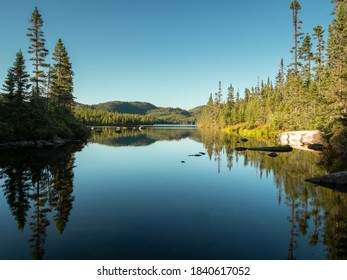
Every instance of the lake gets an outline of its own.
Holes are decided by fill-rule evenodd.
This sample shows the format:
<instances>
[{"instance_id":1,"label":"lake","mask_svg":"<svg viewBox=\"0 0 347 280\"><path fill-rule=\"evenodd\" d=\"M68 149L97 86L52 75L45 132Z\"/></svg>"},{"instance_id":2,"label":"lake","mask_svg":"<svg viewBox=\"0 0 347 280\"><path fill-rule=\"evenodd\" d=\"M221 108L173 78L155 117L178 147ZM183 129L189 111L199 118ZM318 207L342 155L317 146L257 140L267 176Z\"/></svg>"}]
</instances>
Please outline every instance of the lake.
<instances>
[{"instance_id":1,"label":"lake","mask_svg":"<svg viewBox=\"0 0 347 280\"><path fill-rule=\"evenodd\" d=\"M120 133L113 128L97 128L87 145L77 143L58 148L30 149L17 149L0 152L0 224L0 259L128 259L244 259L248 260L273 259L347 259L347 194L303 182L305 178L328 173L319 163L321 158L317 153L298 150L280 154L275 158L269 157L266 152L252 151L235 151L236 146L254 147L275 144L254 139L239 143L240 137L190 128L166 128L158 127L141 130L127 130Z\"/></svg>"}]
</instances>

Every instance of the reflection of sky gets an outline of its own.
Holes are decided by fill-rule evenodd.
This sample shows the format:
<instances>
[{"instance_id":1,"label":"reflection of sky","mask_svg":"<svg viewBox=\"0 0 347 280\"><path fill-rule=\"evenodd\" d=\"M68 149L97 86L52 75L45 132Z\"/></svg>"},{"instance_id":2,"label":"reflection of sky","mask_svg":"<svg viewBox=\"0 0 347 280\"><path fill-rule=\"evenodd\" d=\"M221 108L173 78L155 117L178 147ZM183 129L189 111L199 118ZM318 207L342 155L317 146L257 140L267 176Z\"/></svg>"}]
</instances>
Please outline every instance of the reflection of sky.
<instances>
[{"instance_id":1,"label":"reflection of sky","mask_svg":"<svg viewBox=\"0 0 347 280\"><path fill-rule=\"evenodd\" d=\"M214 157L210 160L207 154L200 157L188 157L188 155L206 151L201 144L188 139L178 141L161 141L145 147L130 147L114 148L93 144L77 155L76 183L75 194L77 198L74 207L75 224L69 227L70 231L78 231L80 227L94 230L99 234L107 232L112 235L129 235L136 240L143 238L143 242L154 245L158 241L163 255L181 258L200 255L209 258L286 258L289 241L289 225L287 219L289 211L286 207L277 205L277 193L272 174L259 180L259 177L253 167L243 167L243 160L234 161L232 170L228 171L225 154L221 156L221 170L219 175ZM131 258L131 252L145 255L147 254L127 243L121 251L126 249ZM170 252L166 246L176 246L178 252ZM188 251L187 246L196 252ZM278 248L282 248L281 254Z\"/></svg>"},{"instance_id":2,"label":"reflection of sky","mask_svg":"<svg viewBox=\"0 0 347 280\"><path fill-rule=\"evenodd\" d=\"M221 153L220 174L213 154L210 161L203 144L186 138L179 141L158 141L148 146L134 147L114 147L91 143L80 152L76 153L74 190L73 194L75 198L69 221L63 235L58 235L53 220L47 229L46 258L97 259L137 258L204 259L285 259L288 253L290 225L288 221L290 210L283 202L278 206L278 195L272 173L259 179L259 175L253 166L244 167L242 155L237 161L234 155L232 170L228 170L226 154ZM21 255L30 258L28 241L30 237L27 224L24 234L20 233L14 220L8 209L3 194L0 198L0 220L2 227L0 245L7 259L11 247L14 252L22 251ZM300 246L298 252L299 258L321 258L322 246L309 247L307 239L299 237ZM187 155L206 152L205 156L193 157Z\"/></svg>"}]
</instances>

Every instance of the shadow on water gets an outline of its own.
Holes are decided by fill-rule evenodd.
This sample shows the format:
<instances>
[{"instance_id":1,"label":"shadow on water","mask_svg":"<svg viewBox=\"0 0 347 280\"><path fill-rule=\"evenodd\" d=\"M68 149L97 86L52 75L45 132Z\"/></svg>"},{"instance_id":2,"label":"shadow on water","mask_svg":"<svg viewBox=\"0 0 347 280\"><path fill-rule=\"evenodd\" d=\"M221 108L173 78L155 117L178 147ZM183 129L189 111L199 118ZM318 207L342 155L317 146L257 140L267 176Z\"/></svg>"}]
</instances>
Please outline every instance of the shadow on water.
<instances>
[{"instance_id":1,"label":"shadow on water","mask_svg":"<svg viewBox=\"0 0 347 280\"><path fill-rule=\"evenodd\" d=\"M1 188L6 199L10 210L16 222L19 231L23 231L26 225L29 224L31 235L29 242L32 253L33 259L43 259L45 254L45 243L47 232L47 227L54 221L57 231L61 234L63 234L69 220L69 216L73 206L74 196L73 198L74 162L74 153L82 149L83 145L77 144L63 146L57 149L48 148L40 149L12 149L1 152L0 161L0 179L4 179ZM53 221L49 221L48 215L53 215Z\"/></svg>"},{"instance_id":2,"label":"shadow on water","mask_svg":"<svg viewBox=\"0 0 347 280\"><path fill-rule=\"evenodd\" d=\"M204 145L209 159L216 162L216 172L220 173L222 169L222 164L226 164L227 171L231 172L236 164L256 169L259 177L267 176L273 176L277 190L277 205L284 205L288 210L287 222L289 226L289 237L287 259L296 259L300 237L304 237L309 240L309 246L324 245L326 258L331 259L347 259L347 195L322 187L317 187L305 182L304 178L326 174L326 170L319 163L319 154L298 150L288 153L281 153L275 158L269 157L266 152L252 151L235 151L236 146L250 147L274 145L273 142L260 141L251 139L247 142L240 141L240 137L227 135L219 132L203 131L196 129L166 129L127 130L120 133L114 129L109 128L91 136L90 142L116 147L123 146L146 146L158 141L169 141L189 138ZM28 241L34 259L43 259L45 255L45 243L48 225L54 223L57 231L62 235L67 226L73 206L74 199L73 194L75 153L84 147L80 145L69 145L58 149L25 149L15 149L1 152L0 159L0 178L2 182L1 188L19 231L23 231L25 226L29 225L31 237Z\"/></svg>"}]
</instances>

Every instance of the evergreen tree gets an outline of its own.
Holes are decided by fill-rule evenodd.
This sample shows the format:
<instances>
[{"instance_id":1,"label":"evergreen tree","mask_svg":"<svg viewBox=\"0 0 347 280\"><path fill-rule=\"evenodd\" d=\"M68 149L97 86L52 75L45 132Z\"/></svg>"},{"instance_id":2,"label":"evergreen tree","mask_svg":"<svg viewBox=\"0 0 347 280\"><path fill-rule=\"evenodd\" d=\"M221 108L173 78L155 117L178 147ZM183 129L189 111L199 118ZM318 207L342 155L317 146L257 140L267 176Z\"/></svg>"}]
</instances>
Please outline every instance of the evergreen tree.
<instances>
[{"instance_id":1,"label":"evergreen tree","mask_svg":"<svg viewBox=\"0 0 347 280\"><path fill-rule=\"evenodd\" d=\"M61 107L71 109L73 105L74 101L73 92L73 74L72 67L69 56L63 43L61 39L59 39L56 45L54 55L53 53L53 58L56 62L51 69L50 94L51 100L53 104L57 107Z\"/></svg>"},{"instance_id":2,"label":"evergreen tree","mask_svg":"<svg viewBox=\"0 0 347 280\"><path fill-rule=\"evenodd\" d=\"M46 62L45 64L45 59L48 54L48 50L45 47L45 43L44 32L42 31L43 21L42 17L36 6L31 16L30 23L33 25L28 29L29 33L26 35L29 37L31 45L30 44L28 53L34 55L30 59L34 68L33 71L33 76L30 78L33 83L33 89L32 87L33 96L39 96L43 94L42 88L45 83L46 75L44 69L50 66Z\"/></svg>"},{"instance_id":3,"label":"evergreen tree","mask_svg":"<svg viewBox=\"0 0 347 280\"><path fill-rule=\"evenodd\" d=\"M309 84L311 79L311 63L313 58L313 54L311 50L312 48L311 38L309 34L306 34L302 43L302 45L299 49L299 58L303 61L302 68L302 72L304 80L306 84Z\"/></svg>"},{"instance_id":4,"label":"evergreen tree","mask_svg":"<svg viewBox=\"0 0 347 280\"><path fill-rule=\"evenodd\" d=\"M231 105L232 106L234 102L234 89L231 83L230 86L228 88L227 103Z\"/></svg>"},{"instance_id":5,"label":"evergreen tree","mask_svg":"<svg viewBox=\"0 0 347 280\"><path fill-rule=\"evenodd\" d=\"M284 85L285 76L284 67L284 62L282 57L280 63L280 68L278 73L275 79L276 85L276 86L281 87Z\"/></svg>"},{"instance_id":6,"label":"evergreen tree","mask_svg":"<svg viewBox=\"0 0 347 280\"><path fill-rule=\"evenodd\" d=\"M6 116L7 122L16 128L17 128L18 136L22 133L18 129L20 125L24 126L25 118L26 120L27 107L24 101L26 101L28 96L28 91L30 87L29 82L29 76L25 69L25 61L23 55L20 50L16 55L16 59L12 67L8 71L7 77L4 83L3 88L4 92L4 96L6 103Z\"/></svg>"},{"instance_id":7,"label":"evergreen tree","mask_svg":"<svg viewBox=\"0 0 347 280\"><path fill-rule=\"evenodd\" d=\"M294 45L291 51L293 54L294 62L291 64L294 68L294 74L297 75L298 73L298 68L300 65L298 58L299 52L299 47L301 36L304 35L300 32L301 26L302 21L299 20L298 15L299 11L301 10L301 6L299 2L295 0L290 4L290 8L292 11L292 16L294 32Z\"/></svg>"},{"instance_id":8,"label":"evergreen tree","mask_svg":"<svg viewBox=\"0 0 347 280\"><path fill-rule=\"evenodd\" d=\"M322 79L323 71L324 58L323 58L325 47L325 43L323 37L324 32L325 32L322 27L318 25L313 28L314 34L313 33L313 38L317 41L316 46L316 52L313 58L313 59L315 63L315 67L313 67L313 69L316 73L316 78L318 82L318 88L319 92L321 88L321 83Z\"/></svg>"},{"instance_id":9,"label":"evergreen tree","mask_svg":"<svg viewBox=\"0 0 347 280\"><path fill-rule=\"evenodd\" d=\"M329 35L327 52L328 58L329 69L330 79L330 86L327 92L327 98L338 111L346 113L347 111L347 39L347 1L339 2L336 7L336 18L332 22L329 28ZM338 103L338 108L335 107Z\"/></svg>"},{"instance_id":10,"label":"evergreen tree","mask_svg":"<svg viewBox=\"0 0 347 280\"><path fill-rule=\"evenodd\" d=\"M13 99L15 92L15 79L13 71L13 68L9 68L8 71L7 76L4 82L2 89L5 92L3 93L9 97L7 98L12 97Z\"/></svg>"}]
</instances>

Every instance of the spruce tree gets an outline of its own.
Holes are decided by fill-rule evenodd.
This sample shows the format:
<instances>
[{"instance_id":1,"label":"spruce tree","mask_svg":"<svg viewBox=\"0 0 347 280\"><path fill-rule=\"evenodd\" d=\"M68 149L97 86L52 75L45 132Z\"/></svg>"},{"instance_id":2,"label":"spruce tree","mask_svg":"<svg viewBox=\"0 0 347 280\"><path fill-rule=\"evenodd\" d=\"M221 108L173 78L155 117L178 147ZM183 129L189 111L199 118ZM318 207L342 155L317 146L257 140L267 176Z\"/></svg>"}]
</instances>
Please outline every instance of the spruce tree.
<instances>
[{"instance_id":1,"label":"spruce tree","mask_svg":"<svg viewBox=\"0 0 347 280\"><path fill-rule=\"evenodd\" d=\"M6 117L7 121L12 127L16 133L16 137L20 138L23 134L23 126L25 130L25 125L27 114L27 107L25 102L28 97L28 91L30 87L29 82L29 75L26 71L25 61L23 55L20 50L16 55L16 59L12 67L8 70L8 74L3 86L4 93L4 97L6 102Z\"/></svg>"},{"instance_id":2,"label":"spruce tree","mask_svg":"<svg viewBox=\"0 0 347 280\"><path fill-rule=\"evenodd\" d=\"M285 78L284 67L284 62L282 57L280 63L280 68L278 73L275 79L275 82L277 87L283 87Z\"/></svg>"},{"instance_id":3,"label":"spruce tree","mask_svg":"<svg viewBox=\"0 0 347 280\"><path fill-rule=\"evenodd\" d=\"M13 71L13 68L9 68L7 74L6 78L3 85L2 89L4 93L7 97L14 97L15 89L15 79Z\"/></svg>"},{"instance_id":4,"label":"spruce tree","mask_svg":"<svg viewBox=\"0 0 347 280\"><path fill-rule=\"evenodd\" d=\"M303 78L306 84L308 85L311 79L311 63L313 58L312 47L311 38L309 34L306 34L303 41L301 46L299 49L299 58L303 61L302 66L302 70Z\"/></svg>"},{"instance_id":5,"label":"spruce tree","mask_svg":"<svg viewBox=\"0 0 347 280\"><path fill-rule=\"evenodd\" d=\"M20 50L16 55L16 59L12 67L8 71L7 77L4 83L3 87L4 95L8 102L15 102L19 106L27 99L28 91L30 87L29 83L29 76L25 69L25 61L23 55Z\"/></svg>"},{"instance_id":6,"label":"spruce tree","mask_svg":"<svg viewBox=\"0 0 347 280\"><path fill-rule=\"evenodd\" d=\"M318 82L318 89L320 92L321 88L321 84L323 72L324 59L325 43L323 37L324 32L325 32L322 27L318 25L313 28L314 33L313 34L313 38L317 41L316 44L316 51L313 60L315 63L315 67L313 67L313 69L316 73L316 78Z\"/></svg>"},{"instance_id":7,"label":"spruce tree","mask_svg":"<svg viewBox=\"0 0 347 280\"><path fill-rule=\"evenodd\" d=\"M294 32L294 45L291 51L293 55L294 62L290 65L294 67L294 74L297 75L298 73L298 68L300 65L298 58L299 52L299 46L302 34L300 31L302 21L299 20L298 15L299 11L301 10L301 6L299 2L295 0L290 4L290 8L292 11L292 16Z\"/></svg>"},{"instance_id":8,"label":"spruce tree","mask_svg":"<svg viewBox=\"0 0 347 280\"><path fill-rule=\"evenodd\" d=\"M50 94L51 100L55 107L60 107L71 109L74 103L73 90L73 76L72 65L69 57L65 47L61 39L59 39L56 45L55 50L53 54L53 60L55 60L55 63L51 69Z\"/></svg>"},{"instance_id":9,"label":"spruce tree","mask_svg":"<svg viewBox=\"0 0 347 280\"><path fill-rule=\"evenodd\" d=\"M341 112L335 112L338 114L342 112L345 113L347 112L347 42L347 1L345 1L337 4L335 13L336 17L332 22L329 28L329 35L327 51L329 68L330 79L331 79L329 88L327 92L327 97L334 107Z\"/></svg>"},{"instance_id":10,"label":"spruce tree","mask_svg":"<svg viewBox=\"0 0 347 280\"><path fill-rule=\"evenodd\" d=\"M33 96L39 96L43 94L43 90L42 89L45 83L46 79L45 68L48 68L50 66L45 61L46 56L48 55L48 51L45 47L45 43L44 32L42 31L43 21L42 17L36 6L31 16L30 23L33 25L28 29L29 33L26 35L29 37L31 45L29 47L29 54L34 55L30 59L32 62L33 68L33 75L31 79L33 86L32 90Z\"/></svg>"}]
</instances>

